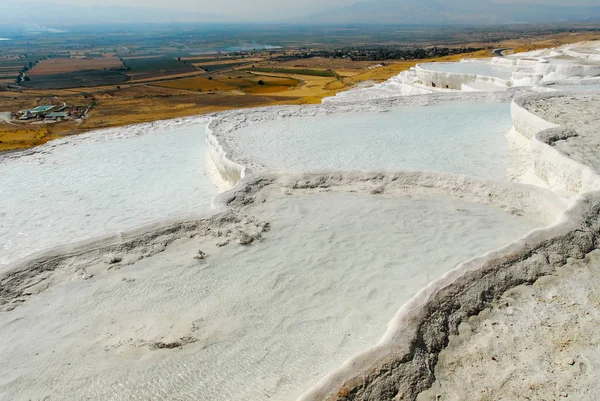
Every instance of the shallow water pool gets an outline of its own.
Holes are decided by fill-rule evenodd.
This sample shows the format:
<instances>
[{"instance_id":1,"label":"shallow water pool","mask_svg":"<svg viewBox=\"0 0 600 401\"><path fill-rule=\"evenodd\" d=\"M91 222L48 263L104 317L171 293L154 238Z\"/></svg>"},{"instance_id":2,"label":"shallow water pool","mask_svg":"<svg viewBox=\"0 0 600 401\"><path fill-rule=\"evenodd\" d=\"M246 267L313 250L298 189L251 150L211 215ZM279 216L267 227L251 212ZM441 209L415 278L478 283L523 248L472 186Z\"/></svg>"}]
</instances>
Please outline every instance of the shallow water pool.
<instances>
[{"instance_id":1,"label":"shallow water pool","mask_svg":"<svg viewBox=\"0 0 600 401\"><path fill-rule=\"evenodd\" d=\"M428 63L419 65L423 68L434 71L451 73L455 73L495 77L506 80L511 79L514 68L498 66L485 63L455 62L448 63Z\"/></svg>"},{"instance_id":2,"label":"shallow water pool","mask_svg":"<svg viewBox=\"0 0 600 401\"><path fill-rule=\"evenodd\" d=\"M199 124L186 127L158 129L145 135L96 141L91 135L89 139L59 146L46 145L41 153L0 162L0 265L9 263L38 251L62 244L116 232L155 220L208 209L215 194L205 164L205 124Z\"/></svg>"},{"instance_id":3,"label":"shallow water pool","mask_svg":"<svg viewBox=\"0 0 600 401\"><path fill-rule=\"evenodd\" d=\"M155 256L98 275L89 280L68 280L33 298L9 314L0 315L0 358L5 362L6 380L0 380L0 398L15 400L42 399L49 393L58 399L89 400L199 400L232 401L293 400L352 355L378 342L396 311L421 288L441 276L458 263L510 242L540 225L534 222L491 207L444 197L392 197L334 192L308 195L286 195L276 187L266 202L250 206L243 211L272 224L264 240L245 247L234 243L220 248L207 248L198 238L181 240ZM190 336L195 340L179 349L150 350L147 342ZM200 248L209 252L205 264L193 259Z\"/></svg>"},{"instance_id":4,"label":"shallow water pool","mask_svg":"<svg viewBox=\"0 0 600 401\"><path fill-rule=\"evenodd\" d=\"M456 103L422 107L404 107L381 113L371 112L348 114L336 114L319 117L293 117L248 126L233 133L244 153L272 169L302 171L333 169L342 170L358 170L393 169L442 171L503 180L505 176L505 158L507 147L504 135L511 127L510 105L505 103Z\"/></svg>"}]
</instances>

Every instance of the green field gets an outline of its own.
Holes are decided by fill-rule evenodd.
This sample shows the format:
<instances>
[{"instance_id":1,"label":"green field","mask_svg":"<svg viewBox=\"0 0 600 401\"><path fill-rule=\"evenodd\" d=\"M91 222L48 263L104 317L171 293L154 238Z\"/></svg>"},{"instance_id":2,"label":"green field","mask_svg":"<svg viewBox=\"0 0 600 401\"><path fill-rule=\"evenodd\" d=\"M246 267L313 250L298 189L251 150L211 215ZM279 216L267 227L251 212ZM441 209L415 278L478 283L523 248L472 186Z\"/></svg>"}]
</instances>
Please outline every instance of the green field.
<instances>
[{"instance_id":1,"label":"green field","mask_svg":"<svg viewBox=\"0 0 600 401\"><path fill-rule=\"evenodd\" d=\"M136 79L143 79L157 77L165 75L169 75L194 72L199 70L188 61L178 61L177 59L168 57L158 57L156 58L149 58L131 59L123 58L122 60L127 70L127 74L132 76Z\"/></svg>"}]
</instances>

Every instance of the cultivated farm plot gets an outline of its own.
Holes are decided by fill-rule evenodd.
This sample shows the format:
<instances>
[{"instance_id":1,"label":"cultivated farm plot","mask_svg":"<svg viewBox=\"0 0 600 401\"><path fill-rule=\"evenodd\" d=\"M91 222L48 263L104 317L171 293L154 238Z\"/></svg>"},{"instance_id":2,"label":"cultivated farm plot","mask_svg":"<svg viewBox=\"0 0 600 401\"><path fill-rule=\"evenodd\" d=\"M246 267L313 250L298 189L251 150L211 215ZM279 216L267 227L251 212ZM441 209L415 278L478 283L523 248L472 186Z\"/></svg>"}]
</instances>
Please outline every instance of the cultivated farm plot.
<instances>
[{"instance_id":1,"label":"cultivated farm plot","mask_svg":"<svg viewBox=\"0 0 600 401\"><path fill-rule=\"evenodd\" d=\"M224 70L231 69L242 66L248 65L252 62L245 61L241 62L237 62L221 63L215 64L217 63L209 63L193 64L197 67L203 70L208 72L212 72Z\"/></svg>"},{"instance_id":2,"label":"cultivated farm plot","mask_svg":"<svg viewBox=\"0 0 600 401\"><path fill-rule=\"evenodd\" d=\"M196 65L204 66L213 65L220 65L238 63L244 64L242 63L259 62L265 60L262 58L236 58L238 59L230 58L225 59L218 59L192 60L188 60Z\"/></svg>"},{"instance_id":3,"label":"cultivated farm plot","mask_svg":"<svg viewBox=\"0 0 600 401\"><path fill-rule=\"evenodd\" d=\"M22 69L15 69L14 67L11 67L7 68L0 68L0 80L5 80L9 79L16 80L16 79L19 74L21 70Z\"/></svg>"},{"instance_id":4,"label":"cultivated farm plot","mask_svg":"<svg viewBox=\"0 0 600 401\"><path fill-rule=\"evenodd\" d=\"M29 76L67 73L81 71L94 70L117 69L123 68L123 63L116 57L110 56L108 57L102 57L86 59L87 58L69 58L47 59L41 61L32 68L28 73Z\"/></svg>"},{"instance_id":5,"label":"cultivated farm plot","mask_svg":"<svg viewBox=\"0 0 600 401\"><path fill-rule=\"evenodd\" d=\"M223 82L216 80L211 80L205 77L195 77L191 78L163 82L155 85L162 87L174 89L201 91L222 91L235 90L235 87Z\"/></svg>"},{"instance_id":6,"label":"cultivated farm plot","mask_svg":"<svg viewBox=\"0 0 600 401\"><path fill-rule=\"evenodd\" d=\"M288 91L299 86L302 82L301 80L290 77L280 77L264 75L256 75L252 74L242 78L235 78L231 79L232 84L238 87L238 89L251 94L270 94L284 91Z\"/></svg>"},{"instance_id":7,"label":"cultivated farm plot","mask_svg":"<svg viewBox=\"0 0 600 401\"><path fill-rule=\"evenodd\" d=\"M30 77L31 81L24 81L21 85L31 88L40 89L64 89L82 87L93 87L107 85L117 85L127 81L128 77L120 71L116 70L97 70L93 71L80 71L69 73L57 74L35 75Z\"/></svg>"},{"instance_id":8,"label":"cultivated farm plot","mask_svg":"<svg viewBox=\"0 0 600 401\"><path fill-rule=\"evenodd\" d=\"M127 69L127 74L134 80L139 80L157 77L195 72L199 71L194 65L184 60L180 61L174 58L166 57L158 57L154 58L129 58L123 59L124 64Z\"/></svg>"},{"instance_id":9,"label":"cultivated farm plot","mask_svg":"<svg viewBox=\"0 0 600 401\"><path fill-rule=\"evenodd\" d=\"M254 72L256 69L245 71L258 79L264 80L265 78L278 79L292 79L297 80L300 84L290 90L290 88L283 88L282 90L269 92L269 96L279 96L285 98L312 98L312 102L320 103L322 97L334 95L336 90L341 89L336 86L344 84L342 82L331 77L323 76L307 75L280 73L262 73Z\"/></svg>"},{"instance_id":10,"label":"cultivated farm plot","mask_svg":"<svg viewBox=\"0 0 600 401\"><path fill-rule=\"evenodd\" d=\"M230 91L237 90L252 94L265 94L288 90L300 84L300 80L284 77L260 76L255 75L245 76L233 76L219 75L211 79L204 77L197 77L163 82L155 85L167 88L175 89L199 91Z\"/></svg>"},{"instance_id":11,"label":"cultivated farm plot","mask_svg":"<svg viewBox=\"0 0 600 401\"><path fill-rule=\"evenodd\" d=\"M284 68L255 67L247 70L249 71L256 72L271 73L286 74L303 75L323 77L336 77L337 75L335 71L325 70L306 69Z\"/></svg>"}]
</instances>

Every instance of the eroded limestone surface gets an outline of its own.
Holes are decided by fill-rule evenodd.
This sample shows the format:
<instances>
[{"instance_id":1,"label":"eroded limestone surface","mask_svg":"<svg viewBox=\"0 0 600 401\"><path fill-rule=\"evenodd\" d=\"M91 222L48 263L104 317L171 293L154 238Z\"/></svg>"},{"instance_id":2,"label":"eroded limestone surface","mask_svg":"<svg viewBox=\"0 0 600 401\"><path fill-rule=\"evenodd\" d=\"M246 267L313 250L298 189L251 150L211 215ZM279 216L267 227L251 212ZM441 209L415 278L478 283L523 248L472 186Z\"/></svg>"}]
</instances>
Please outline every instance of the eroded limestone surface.
<instances>
[{"instance_id":1,"label":"eroded limestone surface","mask_svg":"<svg viewBox=\"0 0 600 401\"><path fill-rule=\"evenodd\" d=\"M600 251L595 250L582 260L571 260L552 275L543 278L529 286L519 286L508 291L488 309L459 326L459 335L451 336L448 348L441 352L435 371L436 381L431 389L419 395L418 401L483 400L505 399L510 400L558 400L564 398L579 400L597 400L600 395L598 385L600 362L600 331Z\"/></svg>"},{"instance_id":2,"label":"eroded limestone surface","mask_svg":"<svg viewBox=\"0 0 600 401\"><path fill-rule=\"evenodd\" d=\"M598 113L600 109L600 93L590 94L575 94L534 98L526 102L527 107L541 117L550 122L564 127L571 131L570 135L565 138L554 141L552 145L570 158L593 168L600 173L600 119Z\"/></svg>"}]
</instances>

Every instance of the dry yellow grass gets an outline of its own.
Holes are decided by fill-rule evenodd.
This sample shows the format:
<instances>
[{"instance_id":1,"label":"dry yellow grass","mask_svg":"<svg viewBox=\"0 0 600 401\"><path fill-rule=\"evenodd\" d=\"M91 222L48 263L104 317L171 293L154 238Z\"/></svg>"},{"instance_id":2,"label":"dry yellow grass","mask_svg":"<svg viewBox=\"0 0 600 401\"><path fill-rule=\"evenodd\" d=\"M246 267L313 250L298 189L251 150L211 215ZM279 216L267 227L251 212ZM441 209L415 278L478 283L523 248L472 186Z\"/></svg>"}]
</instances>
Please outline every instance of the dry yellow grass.
<instances>
[{"instance_id":1,"label":"dry yellow grass","mask_svg":"<svg viewBox=\"0 0 600 401\"><path fill-rule=\"evenodd\" d=\"M85 130L117 126L202 114L231 109L261 106L271 104L276 100L268 97L243 95L232 92L197 92L176 90L168 88L150 87L136 87L126 91L120 91L113 94L106 94L97 96L97 105L88 118L78 129Z\"/></svg>"},{"instance_id":2,"label":"dry yellow grass","mask_svg":"<svg viewBox=\"0 0 600 401\"><path fill-rule=\"evenodd\" d=\"M5 151L25 149L40 145L63 136L61 133L52 131L47 127L43 127L38 129L24 129L12 131L8 131L0 129L0 151Z\"/></svg>"},{"instance_id":3,"label":"dry yellow grass","mask_svg":"<svg viewBox=\"0 0 600 401\"><path fill-rule=\"evenodd\" d=\"M327 83L324 87L324 89L329 90L340 90L345 88L347 86L341 81L337 80Z\"/></svg>"},{"instance_id":4,"label":"dry yellow grass","mask_svg":"<svg viewBox=\"0 0 600 401\"><path fill-rule=\"evenodd\" d=\"M321 98L335 93L335 90L327 89L327 87L337 80L331 77L325 77L278 73L257 73L251 72L252 75L256 75L262 77L292 78L300 82L300 85L291 89L287 89L283 91L270 93L271 95L289 98L293 98L314 97Z\"/></svg>"},{"instance_id":5,"label":"dry yellow grass","mask_svg":"<svg viewBox=\"0 0 600 401\"><path fill-rule=\"evenodd\" d=\"M287 76L280 77L260 74L247 74L242 78L234 78L230 80L237 86L239 90L249 94L273 94L283 92L293 91L297 87L303 83L300 80ZM262 81L263 85L258 84Z\"/></svg>"}]
</instances>

